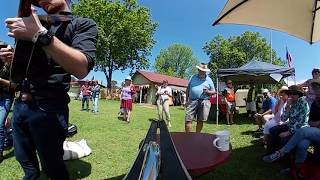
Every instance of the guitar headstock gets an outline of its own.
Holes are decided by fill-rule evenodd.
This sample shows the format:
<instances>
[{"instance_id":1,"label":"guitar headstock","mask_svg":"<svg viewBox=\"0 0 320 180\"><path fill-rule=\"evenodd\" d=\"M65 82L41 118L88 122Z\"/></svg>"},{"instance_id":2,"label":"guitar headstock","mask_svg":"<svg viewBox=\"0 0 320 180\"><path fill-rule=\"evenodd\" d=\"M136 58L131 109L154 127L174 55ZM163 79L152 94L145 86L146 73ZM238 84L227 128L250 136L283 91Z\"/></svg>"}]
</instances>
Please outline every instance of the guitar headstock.
<instances>
[{"instance_id":1,"label":"guitar headstock","mask_svg":"<svg viewBox=\"0 0 320 180\"><path fill-rule=\"evenodd\" d=\"M31 4L32 6L31 0L20 0L20 2L18 12L18 16L21 17L26 17L30 16L31 12Z\"/></svg>"}]
</instances>

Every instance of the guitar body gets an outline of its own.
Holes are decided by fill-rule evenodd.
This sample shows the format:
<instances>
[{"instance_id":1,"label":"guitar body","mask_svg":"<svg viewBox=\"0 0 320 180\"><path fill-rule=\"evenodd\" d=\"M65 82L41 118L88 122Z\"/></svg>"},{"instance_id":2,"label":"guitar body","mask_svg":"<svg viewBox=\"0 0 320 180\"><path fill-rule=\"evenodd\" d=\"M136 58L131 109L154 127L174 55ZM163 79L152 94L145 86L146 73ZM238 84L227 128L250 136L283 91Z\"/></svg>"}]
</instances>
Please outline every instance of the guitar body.
<instances>
[{"instance_id":1,"label":"guitar body","mask_svg":"<svg viewBox=\"0 0 320 180\"><path fill-rule=\"evenodd\" d=\"M17 42L16 40L16 45L13 58L11 65L10 72L10 80L15 83L21 83L22 81L26 76L26 70L30 56L32 53L33 43L28 41L24 41L18 40ZM31 12L31 4L32 6L31 0L20 0L20 2L18 12L18 16L21 17L26 17L30 16Z\"/></svg>"},{"instance_id":2,"label":"guitar body","mask_svg":"<svg viewBox=\"0 0 320 180\"><path fill-rule=\"evenodd\" d=\"M10 76L10 80L15 83L21 83L27 76L28 66L33 63L31 61L33 53L33 49L35 45L30 41L17 40L14 54L13 59L11 65ZM43 26L48 26L48 25L62 22L71 21L72 17L72 15L53 15L47 16L49 15L43 16L39 15L38 17ZM20 17L26 17L30 16L31 12L31 0L20 0L20 3L18 15Z\"/></svg>"},{"instance_id":3,"label":"guitar body","mask_svg":"<svg viewBox=\"0 0 320 180\"><path fill-rule=\"evenodd\" d=\"M15 83L20 83L24 80L26 76L26 72L29 60L29 57L30 59L32 55L32 51L34 44L30 41L24 41L20 40L16 42L15 52L14 55L11 65L11 73L10 71L11 77L11 81Z\"/></svg>"}]
</instances>

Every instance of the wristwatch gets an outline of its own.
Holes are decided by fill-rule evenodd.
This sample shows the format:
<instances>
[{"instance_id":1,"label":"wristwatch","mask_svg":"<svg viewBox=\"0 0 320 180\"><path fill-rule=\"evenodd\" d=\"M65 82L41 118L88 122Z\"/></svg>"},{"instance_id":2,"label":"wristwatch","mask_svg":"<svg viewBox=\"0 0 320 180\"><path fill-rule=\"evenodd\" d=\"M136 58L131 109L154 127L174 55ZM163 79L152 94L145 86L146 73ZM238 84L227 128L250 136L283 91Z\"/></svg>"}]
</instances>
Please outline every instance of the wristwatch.
<instances>
[{"instance_id":1,"label":"wristwatch","mask_svg":"<svg viewBox=\"0 0 320 180\"><path fill-rule=\"evenodd\" d=\"M37 39L36 43L41 46L47 46L51 44L52 40L54 35L49 31L45 32L47 33L41 34L39 35Z\"/></svg>"}]
</instances>

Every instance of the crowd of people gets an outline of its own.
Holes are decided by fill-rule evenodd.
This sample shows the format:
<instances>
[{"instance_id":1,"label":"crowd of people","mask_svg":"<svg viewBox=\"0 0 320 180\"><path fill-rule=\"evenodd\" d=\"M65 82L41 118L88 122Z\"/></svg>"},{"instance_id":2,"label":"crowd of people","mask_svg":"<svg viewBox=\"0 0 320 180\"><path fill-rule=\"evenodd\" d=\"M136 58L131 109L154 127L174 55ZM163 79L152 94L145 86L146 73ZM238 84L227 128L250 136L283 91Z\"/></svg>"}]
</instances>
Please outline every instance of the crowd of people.
<instances>
[{"instance_id":1,"label":"crowd of people","mask_svg":"<svg viewBox=\"0 0 320 180\"><path fill-rule=\"evenodd\" d=\"M51 0L49 4L45 1L33 0L32 4L41 8L49 14L59 14L68 17L64 23L57 23L42 25L35 10L31 9L31 15L27 17L7 18L5 24L9 31L8 35L16 39L33 42L35 50L29 59L30 66L26 71L26 76L22 82L11 82L7 83L10 78L8 69L13 59L15 51L10 45L4 45L0 50L0 58L3 64L0 74L0 164L4 159L3 155L7 127L6 119L14 98L14 94L17 94L13 108L12 126L15 157L20 164L25 174L23 179L38 179L40 175L40 168L39 159L43 170L50 179L57 180L69 179L69 175L63 160L63 144L67 134L69 113L68 104L70 100L68 93L71 75L81 79L85 77L94 66L97 37L97 28L95 22L90 19L73 16L70 7L71 0ZM320 139L320 119L319 115L320 101L320 70L315 68L312 72L313 78L300 85L284 86L279 89L275 98L268 89L262 89L263 99L261 110L256 107L257 92L253 82L249 82L250 86L246 100L248 116L254 119L258 127L256 132L263 134L263 141L266 147L271 153L263 157L264 162L274 162L295 149L295 162L298 166L306 160L308 147L313 144L319 151ZM190 78L186 91L185 110L185 132L191 132L193 119L197 122L195 132L200 133L203 128L203 122L208 120L211 104L209 98L217 93L212 80L207 73L211 71L204 62L196 66L198 72ZM168 85L168 81L164 80L156 93L158 114L159 120L165 120L168 127L172 126L169 107L169 98L172 98L172 90ZM128 76L121 91L120 100L120 112L124 121L129 123L131 119L132 105L132 99L136 92L130 76ZM98 104L100 87L96 80L91 83L87 82L81 87L82 106L80 110L89 111L89 100L92 99L92 112L96 113L99 111ZM227 106L226 120L229 125L234 124L235 102L235 91L232 81L228 80L222 94ZM306 95L303 86L308 86L308 91Z\"/></svg>"},{"instance_id":2,"label":"crowd of people","mask_svg":"<svg viewBox=\"0 0 320 180\"><path fill-rule=\"evenodd\" d=\"M85 83L81 86L80 90L80 94L79 96L82 102L81 111L89 111L89 104L91 98L92 104L92 112L95 113L99 112L98 107L99 103L100 87L98 81L93 80L91 81L85 81Z\"/></svg>"}]
</instances>

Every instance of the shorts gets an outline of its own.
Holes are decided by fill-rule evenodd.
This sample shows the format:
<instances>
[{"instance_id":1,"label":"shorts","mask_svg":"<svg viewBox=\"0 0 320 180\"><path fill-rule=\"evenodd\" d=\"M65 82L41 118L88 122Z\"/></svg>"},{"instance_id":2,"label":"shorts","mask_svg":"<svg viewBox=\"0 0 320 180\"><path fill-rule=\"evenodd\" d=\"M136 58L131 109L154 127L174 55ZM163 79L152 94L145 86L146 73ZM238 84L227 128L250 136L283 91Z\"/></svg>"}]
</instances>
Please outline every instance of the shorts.
<instances>
[{"instance_id":1,"label":"shorts","mask_svg":"<svg viewBox=\"0 0 320 180\"><path fill-rule=\"evenodd\" d=\"M256 102L252 101L254 102L247 102L246 106L246 110L249 111L256 112L257 111L256 108Z\"/></svg>"},{"instance_id":2,"label":"shorts","mask_svg":"<svg viewBox=\"0 0 320 180\"><path fill-rule=\"evenodd\" d=\"M185 121L187 121L189 122L196 118L197 121L207 121L209 115L211 104L209 100L192 100L186 103L186 114Z\"/></svg>"},{"instance_id":3,"label":"shorts","mask_svg":"<svg viewBox=\"0 0 320 180\"><path fill-rule=\"evenodd\" d=\"M127 112L128 110L132 111L132 99L127 99L129 100L121 100L120 108L121 108L125 109L123 110Z\"/></svg>"},{"instance_id":4,"label":"shorts","mask_svg":"<svg viewBox=\"0 0 320 180\"><path fill-rule=\"evenodd\" d=\"M229 101L226 102L227 106L227 112L230 113L235 111L236 104L234 103L236 102L227 102Z\"/></svg>"}]
</instances>

